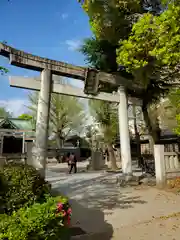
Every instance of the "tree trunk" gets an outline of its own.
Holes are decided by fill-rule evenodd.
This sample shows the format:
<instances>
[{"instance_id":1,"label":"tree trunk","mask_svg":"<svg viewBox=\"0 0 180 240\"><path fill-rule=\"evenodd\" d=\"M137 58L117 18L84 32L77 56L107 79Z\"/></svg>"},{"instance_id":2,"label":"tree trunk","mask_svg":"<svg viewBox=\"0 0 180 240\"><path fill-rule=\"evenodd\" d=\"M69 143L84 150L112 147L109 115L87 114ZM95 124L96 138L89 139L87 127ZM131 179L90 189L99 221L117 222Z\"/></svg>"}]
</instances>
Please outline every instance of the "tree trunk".
<instances>
[{"instance_id":1,"label":"tree trunk","mask_svg":"<svg viewBox=\"0 0 180 240\"><path fill-rule=\"evenodd\" d=\"M136 142L137 150L138 166L140 166L142 162L141 153L141 148L140 137L137 126L136 115L136 107L137 106L133 105L133 109L134 125L135 136Z\"/></svg>"},{"instance_id":2,"label":"tree trunk","mask_svg":"<svg viewBox=\"0 0 180 240\"><path fill-rule=\"evenodd\" d=\"M64 141L62 129L58 129L56 133L56 141L58 149L61 149L63 146Z\"/></svg>"},{"instance_id":3,"label":"tree trunk","mask_svg":"<svg viewBox=\"0 0 180 240\"><path fill-rule=\"evenodd\" d=\"M109 159L111 163L111 169L113 170L117 170L118 168L116 163L116 159L113 147L112 148L112 144L109 143L107 146L108 147Z\"/></svg>"},{"instance_id":4,"label":"tree trunk","mask_svg":"<svg viewBox=\"0 0 180 240\"><path fill-rule=\"evenodd\" d=\"M150 118L149 115L147 108L147 105L145 104L143 104L142 109L144 120L150 136L150 147L151 151L153 154L154 156L154 144L155 144L160 141L159 128L158 130L153 128L153 126Z\"/></svg>"},{"instance_id":5,"label":"tree trunk","mask_svg":"<svg viewBox=\"0 0 180 240\"><path fill-rule=\"evenodd\" d=\"M150 153L152 153L153 157L154 155L154 148L155 142L152 136L150 134L149 139Z\"/></svg>"},{"instance_id":6,"label":"tree trunk","mask_svg":"<svg viewBox=\"0 0 180 240\"><path fill-rule=\"evenodd\" d=\"M56 141L58 149L61 149L63 146L63 141L61 137L62 136L57 135L56 137Z\"/></svg>"},{"instance_id":7,"label":"tree trunk","mask_svg":"<svg viewBox=\"0 0 180 240\"><path fill-rule=\"evenodd\" d=\"M57 134L56 137L56 142L58 150L57 151L56 155L56 159L60 164L62 162L62 158L59 150L63 148L63 140L61 136L62 135Z\"/></svg>"}]
</instances>

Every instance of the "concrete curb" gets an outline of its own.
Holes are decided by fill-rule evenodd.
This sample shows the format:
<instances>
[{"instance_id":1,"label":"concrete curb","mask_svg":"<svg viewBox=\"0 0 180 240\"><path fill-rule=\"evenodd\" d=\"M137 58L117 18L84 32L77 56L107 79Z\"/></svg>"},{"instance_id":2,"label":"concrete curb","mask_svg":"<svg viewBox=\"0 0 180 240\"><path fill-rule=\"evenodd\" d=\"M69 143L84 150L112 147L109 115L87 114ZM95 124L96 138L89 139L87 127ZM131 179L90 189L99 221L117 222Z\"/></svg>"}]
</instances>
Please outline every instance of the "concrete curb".
<instances>
[{"instance_id":1,"label":"concrete curb","mask_svg":"<svg viewBox=\"0 0 180 240\"><path fill-rule=\"evenodd\" d=\"M103 232L104 233L100 232L102 233L92 233L81 235L71 237L71 240L101 240L99 239L106 240L110 240L113 236L107 233Z\"/></svg>"}]
</instances>

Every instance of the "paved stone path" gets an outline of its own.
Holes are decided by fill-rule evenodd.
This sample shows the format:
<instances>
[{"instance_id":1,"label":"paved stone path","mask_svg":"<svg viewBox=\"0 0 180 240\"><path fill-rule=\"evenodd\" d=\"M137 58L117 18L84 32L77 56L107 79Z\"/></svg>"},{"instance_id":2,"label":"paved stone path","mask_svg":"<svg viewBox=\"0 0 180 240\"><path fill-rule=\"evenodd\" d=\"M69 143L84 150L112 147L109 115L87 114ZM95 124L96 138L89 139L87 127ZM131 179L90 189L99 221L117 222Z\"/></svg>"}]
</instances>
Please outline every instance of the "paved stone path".
<instances>
[{"instance_id":1,"label":"paved stone path","mask_svg":"<svg viewBox=\"0 0 180 240\"><path fill-rule=\"evenodd\" d=\"M124 188L120 188L115 182L115 175L109 174L104 172L86 173L80 173L68 175L66 165L61 164L53 165L54 164L48 166L47 174L47 178L52 184L53 188L69 197L73 210L72 225L80 227L89 234L92 234L90 238L81 238L84 239L99 239L108 240L112 239L117 240L121 239L126 240L130 239L137 240L149 240L156 239L171 240L179 239L180 233L180 224L179 215L175 215L174 213L180 212L180 197L176 195L148 187ZM174 214L166 219L159 218L162 216L167 216L171 214ZM81 169L85 166L81 163Z\"/></svg>"}]
</instances>

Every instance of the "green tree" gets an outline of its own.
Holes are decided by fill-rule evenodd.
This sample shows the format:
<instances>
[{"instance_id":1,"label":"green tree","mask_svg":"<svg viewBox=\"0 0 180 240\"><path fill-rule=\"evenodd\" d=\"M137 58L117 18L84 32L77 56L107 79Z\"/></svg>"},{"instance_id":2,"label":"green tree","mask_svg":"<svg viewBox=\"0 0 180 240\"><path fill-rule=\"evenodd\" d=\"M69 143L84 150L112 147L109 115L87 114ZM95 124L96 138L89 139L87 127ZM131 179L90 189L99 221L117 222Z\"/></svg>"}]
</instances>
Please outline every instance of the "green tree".
<instances>
[{"instance_id":1,"label":"green tree","mask_svg":"<svg viewBox=\"0 0 180 240\"><path fill-rule=\"evenodd\" d=\"M113 72L117 72L118 67L116 61L116 46L106 40L99 40L94 37L87 39L85 39L82 45L79 50L85 57L85 59L87 63L90 67L95 68L99 70L111 73ZM101 91L110 92L115 91L117 90L117 86L111 86L107 83L103 84L101 83L100 87L99 85ZM125 73L121 70L121 75ZM130 74L124 74L126 75L132 75Z\"/></svg>"},{"instance_id":2,"label":"green tree","mask_svg":"<svg viewBox=\"0 0 180 240\"><path fill-rule=\"evenodd\" d=\"M175 90L170 92L169 97L170 101L172 105L176 110L176 114L177 126L174 130L176 134L180 135L180 89L175 89Z\"/></svg>"},{"instance_id":3,"label":"green tree","mask_svg":"<svg viewBox=\"0 0 180 240\"><path fill-rule=\"evenodd\" d=\"M8 73L8 69L4 68L5 67L0 66L0 74Z\"/></svg>"},{"instance_id":4,"label":"green tree","mask_svg":"<svg viewBox=\"0 0 180 240\"><path fill-rule=\"evenodd\" d=\"M179 89L175 89L171 91L170 92L168 96L169 99L173 107L176 108L176 114L180 114L180 89L178 88Z\"/></svg>"},{"instance_id":5,"label":"green tree","mask_svg":"<svg viewBox=\"0 0 180 240\"><path fill-rule=\"evenodd\" d=\"M93 143L94 139L95 141L94 136L96 136L98 132L96 128L95 129L93 124L91 125L86 126L85 130L85 134L88 145L91 149L92 150L94 146L94 141Z\"/></svg>"},{"instance_id":6,"label":"green tree","mask_svg":"<svg viewBox=\"0 0 180 240\"><path fill-rule=\"evenodd\" d=\"M62 95L53 93L52 95L51 93L50 115L50 120L49 124L50 126L49 130L49 134L54 135L56 140L57 145L58 149L62 147L64 142L71 132L72 134L74 130L79 132L83 127L83 125L85 120L84 111L84 107L82 103L76 98L75 97L67 96ZM32 92L34 93L29 94L29 104L28 109L29 109L32 116L36 118L38 101L38 95L40 95L36 92Z\"/></svg>"},{"instance_id":7,"label":"green tree","mask_svg":"<svg viewBox=\"0 0 180 240\"><path fill-rule=\"evenodd\" d=\"M179 48L180 31L179 27L180 15L180 8L177 4L177 1L174 1L174 3L169 5L167 10L163 12L160 16L154 16L149 13L145 14L140 18L138 22L134 24L132 30L131 34L127 40L121 41L119 42L120 46L119 50L117 52L117 60L118 64L123 64L129 71L133 71L137 70L150 64L153 62L154 66L158 65L159 67L166 66L175 67L179 62L180 55Z\"/></svg>"},{"instance_id":8,"label":"green tree","mask_svg":"<svg viewBox=\"0 0 180 240\"><path fill-rule=\"evenodd\" d=\"M158 102L160 98L165 96L171 86L171 82L178 76L178 68L174 65L178 57L178 51L174 51L175 50L174 46L177 46L176 50L178 49L178 32L179 12L175 5L179 2L175 0L175 4L169 5L168 10L162 13L163 7L161 6L166 5L167 1L163 1L163 4L157 1L151 1L151 5L143 7L142 1L131 1L109 0L111 1L86 0L81 2L90 19L92 30L96 38L93 40L99 42L106 41L117 49L117 63L114 67L116 73L131 78L143 87L143 91L135 95L143 99L143 104L142 109L146 126L152 138L152 144L159 141L159 127L157 123L153 124L149 115L149 109L151 105ZM174 53L170 64L170 59L164 54L169 51L162 51L165 40L167 46L166 50L168 50L168 30L170 30L170 38L171 45L170 50L174 52ZM91 50L93 59L98 59L103 57L103 53L107 56L106 52L101 53L95 43L93 45L94 51ZM148 11L149 11L151 6L152 14L143 14ZM171 21L173 17L173 11L175 11L175 18ZM165 61L161 61L162 54ZM157 13L162 15L154 17ZM159 5L159 10L155 7ZM159 40L160 45L156 44ZM95 46L98 50L95 52ZM86 60L91 60L91 57ZM169 63L168 65L167 62L168 58ZM122 72L123 66L125 68ZM100 69L105 71L107 69ZM113 90L109 87L110 91ZM172 24L171 26L167 24Z\"/></svg>"},{"instance_id":9,"label":"green tree","mask_svg":"<svg viewBox=\"0 0 180 240\"><path fill-rule=\"evenodd\" d=\"M150 105L159 101L161 97L164 97L172 86L172 82L177 79L179 72L178 68L179 58L179 44L180 32L179 25L180 7L175 4L170 4L167 10L163 12L160 16L154 16L149 13L142 16L137 23L134 23L131 34L127 40L121 41L119 43L120 47L117 51L117 63L126 67L127 71L132 73L136 81L140 82L143 87L143 90L140 95L143 101L143 105L142 108L146 125L153 139L153 142L158 142L159 138L158 129L152 125L148 112Z\"/></svg>"},{"instance_id":10,"label":"green tree","mask_svg":"<svg viewBox=\"0 0 180 240\"><path fill-rule=\"evenodd\" d=\"M26 113L24 113L19 116L17 117L20 119L28 120L32 120L33 118L33 116Z\"/></svg>"},{"instance_id":11,"label":"green tree","mask_svg":"<svg viewBox=\"0 0 180 240\"><path fill-rule=\"evenodd\" d=\"M115 72L117 71L116 54L116 50L117 46L113 44L106 40L99 40L94 37L90 38L88 38L84 40L83 44L80 49L80 50L86 58L86 60L88 64L90 67L94 67L98 70L102 70L108 72Z\"/></svg>"},{"instance_id":12,"label":"green tree","mask_svg":"<svg viewBox=\"0 0 180 240\"><path fill-rule=\"evenodd\" d=\"M142 4L140 0L108 0L110 1L104 0L101 1L97 0L82 0L78 1L81 3L84 10L89 16L91 28L93 32L97 39L103 40L107 40L113 44L117 44L120 39L125 39L131 31L132 24L136 21L139 15L145 11L142 7Z\"/></svg>"},{"instance_id":13,"label":"green tree","mask_svg":"<svg viewBox=\"0 0 180 240\"><path fill-rule=\"evenodd\" d=\"M36 128L36 116L31 115L26 113L22 114L17 118L31 121L32 129L35 130Z\"/></svg>"},{"instance_id":14,"label":"green tree","mask_svg":"<svg viewBox=\"0 0 180 240\"><path fill-rule=\"evenodd\" d=\"M83 127L84 122L85 118L84 113L84 107L82 103L76 98L75 97L65 96L58 94L52 94L51 99L51 104L50 117L52 128L51 126L52 130L56 135L56 136L58 147L62 146L64 141L68 136L70 134L74 131L80 132L80 131Z\"/></svg>"},{"instance_id":15,"label":"green tree","mask_svg":"<svg viewBox=\"0 0 180 240\"><path fill-rule=\"evenodd\" d=\"M120 40L128 39L127 38L131 31L132 26L138 19L143 13L149 11L156 15L161 13L167 5L167 0L159 1L161 0L149 0L147 1L139 0L84 0L78 0L81 4L85 12L88 14L92 31L98 40L106 40L116 45Z\"/></svg>"},{"instance_id":16,"label":"green tree","mask_svg":"<svg viewBox=\"0 0 180 240\"><path fill-rule=\"evenodd\" d=\"M5 107L0 107L0 117L4 118L8 118L12 117L12 112L11 114L8 110L7 111Z\"/></svg>"},{"instance_id":17,"label":"green tree","mask_svg":"<svg viewBox=\"0 0 180 240\"><path fill-rule=\"evenodd\" d=\"M91 100L90 99L89 104L90 111L96 122L100 125L104 139L103 139L107 146L108 146L109 156L111 163L112 168L115 169L117 168L115 154L112 145L114 141L118 134L118 128L117 109L114 104L108 102ZM80 50L85 56L87 62L89 66L103 71L109 72L113 72L117 71L116 56L116 46L115 46L106 40L99 40L95 38L85 39L85 40ZM108 84L104 84L100 87L102 91L109 91L111 92L117 89L117 87L111 87L110 88ZM113 109L115 112L113 113Z\"/></svg>"},{"instance_id":18,"label":"green tree","mask_svg":"<svg viewBox=\"0 0 180 240\"><path fill-rule=\"evenodd\" d=\"M100 126L103 136L103 140L104 142L107 146L109 154L109 158L111 162L111 167L113 170L117 169L115 153L114 154L113 145L114 143L117 138L119 129L118 126L118 122L117 105L110 103L97 100L89 100L89 103L90 111L92 115Z\"/></svg>"},{"instance_id":19,"label":"green tree","mask_svg":"<svg viewBox=\"0 0 180 240\"><path fill-rule=\"evenodd\" d=\"M118 41L121 40L126 39L130 33L133 22L137 20L138 16L144 12L141 5L140 1L107 1L100 1L102 2L96 1L83 1L83 6L85 10L90 18L90 23L92 27L95 37L85 40L83 45L81 51L85 56L87 61L90 66L100 70L112 73L116 72L118 74L127 78L132 78L132 74L126 72L124 68L119 68L119 67L116 61L116 50L118 47ZM101 112L102 116L108 114L107 110L111 109L111 104L103 102L100 104L104 105L104 109L102 106L98 111ZM106 84L100 86L101 91L107 91L111 92L117 90L117 87L113 87ZM112 127L112 133L110 133L111 126L108 126L108 132L110 135L110 144L112 144L112 135L115 133ZM98 121L102 123L104 119L103 117L101 122L99 119ZM113 2L117 2L113 6ZM107 141L107 133L106 135L106 143ZM106 108L108 104L109 108ZM107 125L106 127L103 129L107 129ZM106 111L104 113L101 111ZM111 121L108 123L111 124Z\"/></svg>"},{"instance_id":20,"label":"green tree","mask_svg":"<svg viewBox=\"0 0 180 240\"><path fill-rule=\"evenodd\" d=\"M178 123L178 125L176 129L175 127L175 133L179 135L180 135L180 114L177 114L176 118Z\"/></svg>"},{"instance_id":21,"label":"green tree","mask_svg":"<svg viewBox=\"0 0 180 240\"><path fill-rule=\"evenodd\" d=\"M118 47L118 41L119 44L129 37L133 25L144 12L146 11L143 7L141 1L121 1L117 0L113 1L100 1L96 0L92 1L88 0L83 2L83 7L87 13L90 19L91 26L96 38L85 42L85 46L82 50L83 53L88 52L89 56L88 58L86 53L87 61L93 61L95 67L101 67L101 70L105 71L114 72L118 74L123 75L124 77L133 79L134 75L130 71L129 75L126 70L122 66L128 67L124 63L120 63L117 56L117 64L116 61L116 50ZM158 87L162 85L163 81L157 83L158 72L155 76L156 78L152 80L148 86L149 99L154 99L158 97L161 93L161 88ZM158 138L157 131L153 129L150 120L148 113L148 103L144 101L143 108L144 116L149 132L152 136L155 141L159 139ZM140 98L146 99L147 89L144 85L145 91L141 92ZM136 78L138 82L142 83L142 79L138 79L143 77L143 73L138 75L136 73ZM116 90L109 87L104 88L101 88L101 90L107 90L107 88L111 91ZM154 94L155 87L159 89L156 90L156 96L152 98L152 94ZM106 44L109 51L104 50L104 44ZM150 68L149 73L153 70ZM99 65L98 63L94 61L98 61ZM109 66L111 62L111 66ZM163 91L164 94L164 88Z\"/></svg>"}]
</instances>

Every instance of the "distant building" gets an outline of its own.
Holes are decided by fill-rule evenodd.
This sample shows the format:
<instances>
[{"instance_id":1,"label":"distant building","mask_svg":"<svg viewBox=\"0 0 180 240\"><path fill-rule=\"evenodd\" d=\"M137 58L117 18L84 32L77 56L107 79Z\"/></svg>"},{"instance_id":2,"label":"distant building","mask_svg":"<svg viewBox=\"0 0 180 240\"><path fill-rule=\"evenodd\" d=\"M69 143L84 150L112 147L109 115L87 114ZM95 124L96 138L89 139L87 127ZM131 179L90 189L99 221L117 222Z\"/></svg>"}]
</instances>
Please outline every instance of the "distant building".
<instances>
[{"instance_id":1,"label":"distant building","mask_svg":"<svg viewBox=\"0 0 180 240\"><path fill-rule=\"evenodd\" d=\"M31 120L27 120L15 118L0 118L0 155L3 155L15 153L24 153L26 150L26 143L30 141L32 142L35 138L35 133L33 129Z\"/></svg>"}]
</instances>

